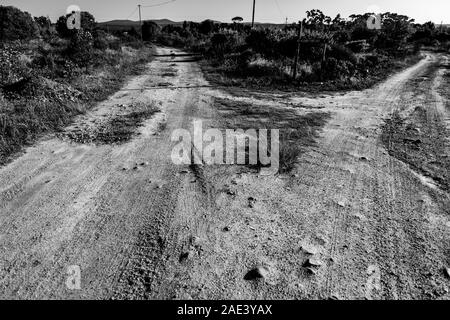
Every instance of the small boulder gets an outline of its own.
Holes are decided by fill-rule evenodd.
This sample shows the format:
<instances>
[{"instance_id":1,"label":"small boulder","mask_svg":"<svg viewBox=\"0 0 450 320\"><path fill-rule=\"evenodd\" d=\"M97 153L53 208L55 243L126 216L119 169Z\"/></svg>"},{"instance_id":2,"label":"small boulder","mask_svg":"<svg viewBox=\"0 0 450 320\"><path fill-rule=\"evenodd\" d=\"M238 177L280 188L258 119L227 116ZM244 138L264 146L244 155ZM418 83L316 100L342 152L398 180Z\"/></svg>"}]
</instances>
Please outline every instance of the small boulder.
<instances>
[{"instance_id":1,"label":"small boulder","mask_svg":"<svg viewBox=\"0 0 450 320\"><path fill-rule=\"evenodd\" d=\"M252 197L249 197L248 200L248 205L250 208L254 208L256 201L256 199Z\"/></svg>"},{"instance_id":2,"label":"small boulder","mask_svg":"<svg viewBox=\"0 0 450 320\"><path fill-rule=\"evenodd\" d=\"M447 268L444 268L444 273L446 277L450 279L450 268L449 267L445 267Z\"/></svg>"},{"instance_id":3,"label":"small boulder","mask_svg":"<svg viewBox=\"0 0 450 320\"><path fill-rule=\"evenodd\" d=\"M267 277L268 271L265 267L261 266L257 266L259 267L254 268L247 272L248 273L244 276L244 280L252 280L263 279Z\"/></svg>"}]
</instances>

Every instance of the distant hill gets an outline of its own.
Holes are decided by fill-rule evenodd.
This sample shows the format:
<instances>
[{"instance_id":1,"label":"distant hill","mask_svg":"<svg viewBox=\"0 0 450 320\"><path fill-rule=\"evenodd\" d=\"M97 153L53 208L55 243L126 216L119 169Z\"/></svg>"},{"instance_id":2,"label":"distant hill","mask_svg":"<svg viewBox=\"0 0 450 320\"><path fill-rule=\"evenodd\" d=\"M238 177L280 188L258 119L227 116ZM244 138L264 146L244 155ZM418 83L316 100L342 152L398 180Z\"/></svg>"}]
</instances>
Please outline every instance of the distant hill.
<instances>
[{"instance_id":1,"label":"distant hill","mask_svg":"<svg viewBox=\"0 0 450 320\"><path fill-rule=\"evenodd\" d=\"M128 30L134 27L135 28L139 28L140 23L138 22L140 21L124 20L111 20L113 21L102 22L98 23L98 26L103 29L107 29L112 31L123 30ZM156 20L150 20L161 26L170 25L181 25L184 23L182 22L178 22L172 21L168 19L160 19Z\"/></svg>"},{"instance_id":2,"label":"distant hill","mask_svg":"<svg viewBox=\"0 0 450 320\"><path fill-rule=\"evenodd\" d=\"M97 25L103 29L107 29L111 31L124 30L128 30L132 28L139 28L139 21L125 20L111 20L113 21L101 22ZM183 25L183 22L178 22L167 19L158 19L156 20L150 20L161 26L172 25L179 26ZM255 25L267 28L284 26L284 24L267 23L263 23L255 22ZM213 21L216 23L221 23L223 22L217 21ZM249 22L245 22L246 25L250 24Z\"/></svg>"}]
</instances>

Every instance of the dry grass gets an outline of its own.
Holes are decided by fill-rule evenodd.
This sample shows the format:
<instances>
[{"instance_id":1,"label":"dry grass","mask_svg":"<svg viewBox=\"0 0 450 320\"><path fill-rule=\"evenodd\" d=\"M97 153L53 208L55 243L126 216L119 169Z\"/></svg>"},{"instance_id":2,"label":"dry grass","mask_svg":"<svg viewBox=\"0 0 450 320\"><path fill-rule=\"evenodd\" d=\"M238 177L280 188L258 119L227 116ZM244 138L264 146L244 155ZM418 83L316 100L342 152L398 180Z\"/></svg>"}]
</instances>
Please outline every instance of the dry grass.
<instances>
[{"instance_id":1,"label":"dry grass","mask_svg":"<svg viewBox=\"0 0 450 320\"><path fill-rule=\"evenodd\" d=\"M9 161L14 153L20 151L22 147L32 143L43 134L57 131L70 123L75 116L83 113L98 102L103 100L116 91L122 86L127 76L138 74L144 69L146 64L152 59L153 49L143 48L133 55L116 53L114 58L97 64L87 72L60 84L71 90L65 90L70 93L55 97L55 88L44 85L46 82L44 78L36 78L37 87L34 95L28 95L24 92L20 92L12 99L6 99L0 90L0 165ZM69 94L72 92L77 94Z\"/></svg>"},{"instance_id":2,"label":"dry grass","mask_svg":"<svg viewBox=\"0 0 450 320\"><path fill-rule=\"evenodd\" d=\"M287 173L293 169L298 160L298 158L305 149L314 145L319 131L325 124L330 115L322 112L312 112L301 115L293 109L284 107L255 105L227 99L215 99L215 107L219 112L221 122L226 129L241 129L245 130L252 129L276 129L280 130L280 173Z\"/></svg>"},{"instance_id":3,"label":"dry grass","mask_svg":"<svg viewBox=\"0 0 450 320\"><path fill-rule=\"evenodd\" d=\"M449 133L444 124L440 122L428 121L427 111L421 107L417 107L411 115L406 119L401 117L398 113L394 113L390 118L386 119L383 127L382 140L391 155L396 158L406 163L414 170L432 179L444 190L450 190L450 159L446 151L448 147L445 137L448 137Z\"/></svg>"},{"instance_id":4,"label":"dry grass","mask_svg":"<svg viewBox=\"0 0 450 320\"><path fill-rule=\"evenodd\" d=\"M97 123L93 126L77 127L66 132L62 135L73 141L79 143L93 143L98 145L109 144L118 144L125 143L131 139L136 134L136 129L141 126L143 122L159 111L159 108L152 104L134 104L131 112L127 112L123 114L116 114L105 121L101 123Z\"/></svg>"}]
</instances>

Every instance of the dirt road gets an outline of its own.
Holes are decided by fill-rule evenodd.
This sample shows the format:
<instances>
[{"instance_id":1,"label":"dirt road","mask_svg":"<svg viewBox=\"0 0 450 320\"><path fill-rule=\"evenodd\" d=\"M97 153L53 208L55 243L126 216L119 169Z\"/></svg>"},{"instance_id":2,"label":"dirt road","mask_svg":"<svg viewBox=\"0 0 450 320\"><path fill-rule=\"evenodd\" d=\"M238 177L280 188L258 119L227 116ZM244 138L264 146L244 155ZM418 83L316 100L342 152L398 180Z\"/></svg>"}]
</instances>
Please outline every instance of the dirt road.
<instances>
[{"instance_id":1,"label":"dirt road","mask_svg":"<svg viewBox=\"0 0 450 320\"><path fill-rule=\"evenodd\" d=\"M445 98L439 94L439 83L433 81L428 95L418 97L413 81L442 59L430 54L418 64L392 77L373 89L334 96L310 97L282 96L270 93L239 97L208 86L197 63L188 57L171 56L170 49L158 49L159 56L149 66L148 73L133 79L120 91L61 133L42 140L0 171L0 298L114 298L137 299L217 298L314 299L320 298L357 299L448 299L450 280L444 269L450 266L450 246L449 193L440 185L395 155L381 139L384 122L395 110L407 114L414 100L432 111L436 123L449 118ZM202 119L205 126L219 126L224 115L214 107L218 98L261 107L267 106L287 109L300 115L319 111L330 117L313 144L302 152L293 171L288 174L267 177L247 168L235 166L199 166L179 167L172 164L170 135L175 128L190 128L194 119ZM140 133L119 144L101 140L112 125L135 110L144 108L152 114L138 129ZM79 266L81 271L81 290L72 290L66 286L69 266ZM249 281L248 272L257 267L264 277Z\"/></svg>"}]
</instances>

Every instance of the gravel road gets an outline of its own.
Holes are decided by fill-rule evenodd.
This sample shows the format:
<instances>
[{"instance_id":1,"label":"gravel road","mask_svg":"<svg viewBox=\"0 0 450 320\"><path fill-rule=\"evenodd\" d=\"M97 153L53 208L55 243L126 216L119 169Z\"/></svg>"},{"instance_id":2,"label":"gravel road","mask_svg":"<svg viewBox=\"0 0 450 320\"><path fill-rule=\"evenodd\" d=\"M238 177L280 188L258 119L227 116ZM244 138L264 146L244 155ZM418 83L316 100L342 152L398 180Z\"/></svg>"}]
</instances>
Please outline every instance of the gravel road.
<instances>
[{"instance_id":1,"label":"gravel road","mask_svg":"<svg viewBox=\"0 0 450 320\"><path fill-rule=\"evenodd\" d=\"M237 96L208 85L196 60L175 50L159 47L157 56L145 74L131 79L123 88L59 134L45 137L12 162L0 169L0 298L99 299L220 299L449 299L450 275L444 271L450 267L450 244L449 193L420 172L392 155L381 140L383 122L396 111L406 114L416 100L433 115L434 123L448 121L450 109L445 108L446 98L439 94L440 71L432 75L429 96L419 96L412 81L444 58L435 54L428 54L416 65L395 75L372 89L317 97L282 96L269 93L256 95L252 98ZM215 99L224 97L235 101L291 109L300 114L319 111L331 115L314 144L302 152L293 171L285 175L267 176L235 166L175 166L171 160L171 132L179 128L190 129L194 119L203 119L205 127L219 126L219 114L214 105ZM107 125L136 109L150 107L153 113L138 126L129 140L118 143L96 143L88 133L110 130ZM70 266L79 266L81 273L81 289L73 290L66 285ZM252 280L253 268L262 278ZM449 155L449 143L444 152Z\"/></svg>"}]
</instances>

